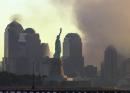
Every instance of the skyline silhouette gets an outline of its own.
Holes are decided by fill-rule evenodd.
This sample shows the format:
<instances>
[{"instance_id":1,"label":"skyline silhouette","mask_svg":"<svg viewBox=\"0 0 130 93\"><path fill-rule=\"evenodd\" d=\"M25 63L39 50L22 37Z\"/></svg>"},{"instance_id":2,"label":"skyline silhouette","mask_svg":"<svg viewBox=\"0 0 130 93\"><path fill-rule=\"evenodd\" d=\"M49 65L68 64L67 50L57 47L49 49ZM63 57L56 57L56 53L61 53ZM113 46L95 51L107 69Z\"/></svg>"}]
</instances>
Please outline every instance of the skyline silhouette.
<instances>
[{"instance_id":1,"label":"skyline silhouette","mask_svg":"<svg viewBox=\"0 0 130 93\"><path fill-rule=\"evenodd\" d=\"M62 34L61 38L61 42L63 42L63 38L67 33L72 32L80 33L80 31L72 24L71 17L71 13L64 14L64 16L62 19L59 12L56 8L51 1L52 0L37 0L39 1L23 0L4 0L5 1L1 1L0 6L0 10L1 12L6 11L3 13L1 13L0 18L1 22L0 29L0 46L1 50L0 55L0 60L2 60L2 58L4 55L4 31L8 23L10 23L10 20L11 22L13 18L11 17L17 17L17 15L20 19L19 21L25 28L30 27L34 28L40 35L41 37L41 41L49 44L51 48L50 49L51 54L55 54L54 53L54 40L57 32L58 34L59 30L59 27L63 27L64 31L65 30ZM50 39L50 33L54 33L52 34ZM50 55L52 56L54 55Z\"/></svg>"},{"instance_id":2,"label":"skyline silhouette","mask_svg":"<svg viewBox=\"0 0 130 93\"><path fill-rule=\"evenodd\" d=\"M119 55L119 53L114 46L110 45L106 47L104 52L103 62L100 64L101 66L100 70L97 69L97 66L87 64L86 66L85 63L84 56L82 53L83 46L82 44L82 40L79 34L75 33L68 33L64 38L63 47L60 42L60 36L62 31L60 28L60 33L55 38L55 52L53 57L50 57L50 48L49 44L43 42L42 44L39 33L36 32L33 28L29 28L23 29L23 27L20 23L16 21L12 21L12 22L8 24L5 30L4 35L5 39L4 40L4 55L2 63L2 71L1 73L2 75L6 74L10 75L10 79L13 75L17 76L14 78L16 78L23 75L24 76L33 76L32 80L34 80L35 76L37 77L38 82L42 82L38 84L44 85L45 84L49 84L49 82L60 82L62 85L62 82L68 82L67 84L72 85L68 83L71 79L73 85L74 84L79 82L82 84L84 83L81 81L85 81L85 84L89 84L90 87L101 87L106 86L104 87L108 88L112 86L112 88L116 87L121 88L125 87L126 89L129 85L130 73L129 69L130 65L130 58L124 58ZM61 54L61 48L63 48L63 56L59 55ZM127 85L126 87L124 86Z\"/></svg>"},{"instance_id":3,"label":"skyline silhouette","mask_svg":"<svg viewBox=\"0 0 130 93\"><path fill-rule=\"evenodd\" d=\"M118 89L123 89L130 90L130 11L130 0L35 0L0 0L0 9L1 13L0 18L0 58L0 93L2 89L16 89L33 89L31 90L40 89L80 89L101 89Z\"/></svg>"},{"instance_id":4,"label":"skyline silhouette","mask_svg":"<svg viewBox=\"0 0 130 93\"><path fill-rule=\"evenodd\" d=\"M4 54L4 49L3 41L4 37L3 33L6 26L10 21L11 17L17 17L17 15L20 22L25 28L29 27L33 27L40 35L41 37L41 41L49 43L49 44L51 48L50 51L52 55L54 52L54 43L53 45L54 39L56 34L54 32L58 33L58 31L59 27L63 27L64 31L61 37L61 42L63 42L63 38L64 38L66 34L72 32L80 34L81 37L83 42L83 53L85 57L86 62L86 66L88 64L98 66L98 68L100 68L100 64L103 60L103 52L108 45L114 45L121 55L126 57L127 59L130 55L129 49L130 47L129 40L130 42L129 33L129 27L130 23L129 18L129 5L128 5L130 2L125 0L126 1L118 0L113 1L111 0L107 1L103 0L93 0L89 1L81 0L79 4L78 2L80 1L76 0L71 0L67 1L63 0L56 0L55 2L52 0L39 0L37 3L36 1L30 2L30 0L12 0L14 1L6 0L3 1L1 1L1 3L0 7L1 11L7 11L5 12L0 15L1 24L0 27L0 42L1 40L0 46L1 50L0 55L0 59L1 61ZM52 34L52 41L49 37L51 32Z\"/></svg>"}]
</instances>

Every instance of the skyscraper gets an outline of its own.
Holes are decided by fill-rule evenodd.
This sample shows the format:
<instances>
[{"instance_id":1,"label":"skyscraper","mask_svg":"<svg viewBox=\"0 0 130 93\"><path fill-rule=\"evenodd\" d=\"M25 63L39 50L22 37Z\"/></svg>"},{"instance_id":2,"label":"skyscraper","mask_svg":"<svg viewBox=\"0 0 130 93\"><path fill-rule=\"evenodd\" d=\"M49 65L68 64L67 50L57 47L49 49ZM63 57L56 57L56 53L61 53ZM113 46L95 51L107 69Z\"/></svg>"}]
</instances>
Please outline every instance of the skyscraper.
<instances>
[{"instance_id":1,"label":"skyscraper","mask_svg":"<svg viewBox=\"0 0 130 93\"><path fill-rule=\"evenodd\" d=\"M14 57L16 57L18 52L14 51L19 48L17 47L19 46L18 43L19 35L23 30L23 29L22 25L15 21L14 21L9 24L7 26L5 30L5 46L4 50L5 48L4 56L9 58Z\"/></svg>"},{"instance_id":2,"label":"skyscraper","mask_svg":"<svg viewBox=\"0 0 130 93\"><path fill-rule=\"evenodd\" d=\"M117 53L116 49L112 46L108 46L105 50L104 57L104 63L102 64L103 70L102 68L103 72L102 70L103 77L106 83L112 84L116 84L115 83L117 80L117 64L118 66L117 61Z\"/></svg>"},{"instance_id":3,"label":"skyscraper","mask_svg":"<svg viewBox=\"0 0 130 93\"><path fill-rule=\"evenodd\" d=\"M80 75L83 69L84 65L84 59L82 55L82 42L80 36L76 33L70 33L66 35L64 39L63 46L63 61L64 73L69 76L76 76Z\"/></svg>"},{"instance_id":4,"label":"skyscraper","mask_svg":"<svg viewBox=\"0 0 130 93\"><path fill-rule=\"evenodd\" d=\"M15 71L14 65L15 67L15 62L17 61L18 55L19 54L18 51L15 50L19 50L19 44L18 40L19 38L19 34L23 31L23 27L18 22L14 21L9 24L7 26L5 30L5 37L4 41L5 39L4 44L4 61L6 65L5 64L6 71L13 72Z\"/></svg>"},{"instance_id":5,"label":"skyscraper","mask_svg":"<svg viewBox=\"0 0 130 93\"><path fill-rule=\"evenodd\" d=\"M33 64L35 68L35 73L38 74L39 74L40 63L42 60L42 53L41 42L39 36L39 34L35 33L35 32L32 28L28 28L24 30L22 26L22 25L15 21L13 21L6 27L5 34L5 39L4 60L4 69L8 72L14 73L17 74L32 74L33 72Z\"/></svg>"},{"instance_id":6,"label":"skyscraper","mask_svg":"<svg viewBox=\"0 0 130 93\"><path fill-rule=\"evenodd\" d=\"M26 33L26 45L25 50L26 48L26 53L27 55L26 56L28 60L28 63L31 65L28 65L28 68L31 68L29 69L30 71L31 74L33 70L33 66L34 64L35 74L37 74L38 75L40 71L39 69L40 67L40 63L42 60L42 55L41 42L38 32L37 34L33 28L28 28L26 29L25 29L24 33Z\"/></svg>"}]
</instances>

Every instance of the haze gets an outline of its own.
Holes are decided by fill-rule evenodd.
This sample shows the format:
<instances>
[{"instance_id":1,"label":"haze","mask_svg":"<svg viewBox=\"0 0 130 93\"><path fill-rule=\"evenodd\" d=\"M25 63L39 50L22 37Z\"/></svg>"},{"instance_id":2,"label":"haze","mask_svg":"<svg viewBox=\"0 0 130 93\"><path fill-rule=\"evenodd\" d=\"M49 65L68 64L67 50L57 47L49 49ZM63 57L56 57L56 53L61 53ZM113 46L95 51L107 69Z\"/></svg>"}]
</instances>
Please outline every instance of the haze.
<instances>
[{"instance_id":1,"label":"haze","mask_svg":"<svg viewBox=\"0 0 130 93\"><path fill-rule=\"evenodd\" d=\"M83 48L85 60L86 64L101 65L99 64L103 61L103 57L104 49L109 45L113 45L118 50L119 54L123 55L127 57L130 57L130 8L130 1L128 0L39 0L35 1L29 0L2 0L0 4L0 11L2 12L0 16L1 23L0 28L0 38L1 44L0 42L1 51L2 51L0 55L1 59L3 56L3 45L4 41L3 36L4 30L6 26L10 21L9 18L14 15L16 14L20 15L20 22L23 26L24 28L29 27L31 27L35 29L38 34L39 32L42 42L48 42L50 46L51 52L54 53L54 43L57 33L59 33L59 28L63 26L62 42L64 37L67 33L74 32L78 33L81 35L83 42L84 47Z\"/></svg>"},{"instance_id":2,"label":"haze","mask_svg":"<svg viewBox=\"0 0 130 93\"><path fill-rule=\"evenodd\" d=\"M35 31L40 34L40 38L42 42L44 42L49 43L50 49L53 55L54 51L54 47L56 36L59 32L61 26L63 28L63 32L61 36L61 41L63 41L63 39L67 33L71 32L75 32L79 33L79 31L72 22L72 13L70 8L64 10L68 11L68 13L67 13L64 11L61 13L52 2L51 0L31 0L1 0L0 7L1 14L0 15L0 48L1 50L0 55L1 61L4 54L4 32L7 25L11 22L14 17L22 24L24 28L30 27L34 28Z\"/></svg>"}]
</instances>

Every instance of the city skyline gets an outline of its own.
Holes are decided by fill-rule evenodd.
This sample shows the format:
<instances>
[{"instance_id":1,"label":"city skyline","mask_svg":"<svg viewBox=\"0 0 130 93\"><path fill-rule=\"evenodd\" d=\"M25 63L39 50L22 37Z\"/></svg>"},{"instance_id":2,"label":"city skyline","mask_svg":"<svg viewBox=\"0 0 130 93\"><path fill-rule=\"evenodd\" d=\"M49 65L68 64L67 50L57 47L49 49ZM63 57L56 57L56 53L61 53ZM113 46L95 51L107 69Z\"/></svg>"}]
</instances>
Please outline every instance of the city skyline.
<instances>
[{"instance_id":1,"label":"city skyline","mask_svg":"<svg viewBox=\"0 0 130 93\"><path fill-rule=\"evenodd\" d=\"M31 27L38 33L40 34L40 38L42 42L49 43L51 54L55 53L54 52L54 41L56 36L59 31L59 28L62 27L64 31L61 37L61 41L63 41L64 36L68 33L71 32L75 32L80 33L78 29L72 23L71 16L71 12L67 14L64 15L66 16L62 16L56 8L54 4L53 4L51 0L43 0L33 1L33 2L29 0L3 0L5 1L1 1L0 9L1 9L0 11L6 11L0 15L1 24L0 27L0 42L1 40L0 46L1 50L0 55L0 61L2 61L2 57L4 56L4 32L7 25L9 23L13 20L16 19L19 23L23 25L24 28ZM72 10L68 9L66 9L70 11Z\"/></svg>"},{"instance_id":2,"label":"city skyline","mask_svg":"<svg viewBox=\"0 0 130 93\"><path fill-rule=\"evenodd\" d=\"M130 11L129 13L130 5L130 1L126 0L73 0L38 0L34 1L30 0L5 0L0 2L0 9L1 13L0 18L0 50L1 48L0 57L0 88L25 88L23 87L34 89L59 88L63 89L67 88L82 89L92 88L113 89L130 89L130 24Z\"/></svg>"},{"instance_id":3,"label":"city skyline","mask_svg":"<svg viewBox=\"0 0 130 93\"><path fill-rule=\"evenodd\" d=\"M130 1L126 0L122 1L123 0L114 0L116 1L111 0L107 1L108 0L80 0L80 4L78 0L42 0L34 1L26 0L3 0L5 1L1 1L0 10L2 12L0 16L1 23L0 28L0 42L1 40L0 46L1 50L0 55L0 60L2 60L4 48L4 30L7 25L7 24L11 22L11 19L18 19L18 21L22 24L24 28L31 27L38 33L40 34L40 39L41 37L42 42L49 43L51 54L55 53L54 52L54 39L59 30L60 27L64 28L63 29L63 33L61 37L61 41L63 45L63 39L67 33L71 33L72 32L80 34L81 37L83 42L83 53L85 60L86 64L91 64L100 67L100 65L103 60L103 52L108 45L113 45L117 50L122 55L128 58L130 57L130 45L129 40L130 42L129 33L130 29L129 27L130 23L129 12L129 5Z\"/></svg>"},{"instance_id":4,"label":"city skyline","mask_svg":"<svg viewBox=\"0 0 130 93\"><path fill-rule=\"evenodd\" d=\"M77 33L69 33L64 37L64 41L63 46L61 46L60 36L62 33L62 28L59 29L59 33L55 39L55 52L53 56L54 57L50 57L50 49L48 44L43 42L41 42L39 33L35 32L34 28L29 28L23 29L23 26L15 20L10 23L7 26L4 33L4 55L2 63L1 73L3 74L5 73L12 74L16 75L16 77L20 75L26 75L30 76L33 75L33 81L35 76L38 76L42 78L37 80L41 81L39 82L43 81L43 85L45 84L44 81L49 83L50 82L54 81L55 82L60 82L62 83L63 81L67 82L72 81L74 85L74 82L81 82L81 85L83 80L86 84L91 84L88 86L95 87L104 87L102 86L109 87L122 87L123 89L124 85L128 85L125 87L126 89L129 85L129 81L130 77L129 76L130 58L125 58L120 55L114 46L110 45L106 47L103 53L104 53L103 61L101 65L101 70L97 70L97 66L87 64L86 66L85 64L84 57L82 54L82 41L80 35ZM61 56L61 47L64 47L63 48L63 56ZM35 84L33 83L32 89L33 88ZM16 83L11 83L14 84Z\"/></svg>"}]
</instances>

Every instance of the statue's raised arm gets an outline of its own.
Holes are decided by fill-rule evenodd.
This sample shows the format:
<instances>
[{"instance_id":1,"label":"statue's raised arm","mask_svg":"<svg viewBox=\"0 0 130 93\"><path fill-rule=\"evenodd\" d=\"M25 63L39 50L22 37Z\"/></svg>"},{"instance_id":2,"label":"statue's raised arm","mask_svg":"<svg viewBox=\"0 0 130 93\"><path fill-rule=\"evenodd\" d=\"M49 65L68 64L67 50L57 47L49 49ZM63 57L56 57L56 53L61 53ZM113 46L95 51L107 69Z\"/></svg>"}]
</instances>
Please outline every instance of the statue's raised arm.
<instances>
[{"instance_id":1,"label":"statue's raised arm","mask_svg":"<svg viewBox=\"0 0 130 93\"><path fill-rule=\"evenodd\" d=\"M62 32L62 28L60 28L60 32L58 36L60 37L60 36Z\"/></svg>"}]
</instances>

